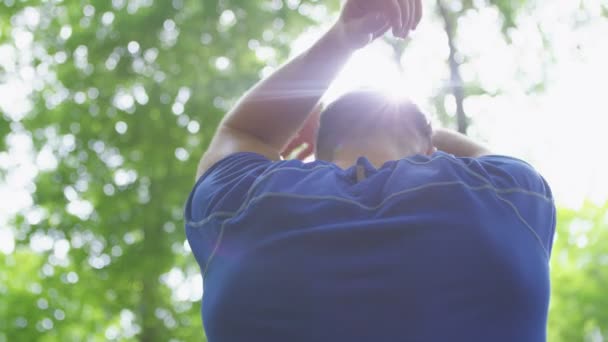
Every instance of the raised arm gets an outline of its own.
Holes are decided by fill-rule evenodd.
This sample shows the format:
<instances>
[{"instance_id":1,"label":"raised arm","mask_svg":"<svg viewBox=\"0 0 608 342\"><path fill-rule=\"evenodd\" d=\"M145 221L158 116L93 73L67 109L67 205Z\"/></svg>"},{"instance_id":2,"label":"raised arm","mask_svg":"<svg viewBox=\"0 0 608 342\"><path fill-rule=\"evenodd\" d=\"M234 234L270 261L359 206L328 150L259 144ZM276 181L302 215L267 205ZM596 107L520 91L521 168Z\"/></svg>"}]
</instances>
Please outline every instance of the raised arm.
<instances>
[{"instance_id":1,"label":"raised arm","mask_svg":"<svg viewBox=\"0 0 608 342\"><path fill-rule=\"evenodd\" d=\"M458 157L473 157L473 158L491 154L491 152L485 147L474 141L468 137L455 131L444 129L436 129L432 138L433 145L439 150L448 153L452 154Z\"/></svg>"},{"instance_id":2,"label":"raised arm","mask_svg":"<svg viewBox=\"0 0 608 342\"><path fill-rule=\"evenodd\" d=\"M210 145L198 166L197 179L216 162L233 153L240 152L255 152L272 159L279 159L279 153L297 131L354 51L365 46L383 34L391 27L396 36L404 38L418 25L422 11L420 0L347 0L338 21L308 50L286 64L272 75L249 90L220 124Z\"/></svg>"}]
</instances>

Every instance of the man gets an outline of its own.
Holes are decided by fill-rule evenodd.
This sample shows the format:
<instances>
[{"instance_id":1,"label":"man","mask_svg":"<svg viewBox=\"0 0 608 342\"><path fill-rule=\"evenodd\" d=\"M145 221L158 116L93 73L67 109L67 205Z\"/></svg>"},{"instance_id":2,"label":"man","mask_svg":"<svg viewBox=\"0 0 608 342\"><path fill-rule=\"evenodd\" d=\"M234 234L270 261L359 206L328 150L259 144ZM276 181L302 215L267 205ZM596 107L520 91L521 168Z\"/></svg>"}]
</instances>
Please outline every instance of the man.
<instances>
[{"instance_id":1,"label":"man","mask_svg":"<svg viewBox=\"0 0 608 342\"><path fill-rule=\"evenodd\" d=\"M281 161L279 155L302 124L351 54L391 29L394 36L405 38L419 23L422 11L420 0L348 0L337 23L307 51L250 90L222 122L200 163L196 183L185 209L187 237L204 276L203 320L209 341L544 341L549 297L549 261L555 224L555 210L549 186L531 166L514 158L498 156L464 136L445 130L434 131L414 104L389 101L370 91L349 93L327 107L320 117L315 162Z\"/></svg>"}]
</instances>

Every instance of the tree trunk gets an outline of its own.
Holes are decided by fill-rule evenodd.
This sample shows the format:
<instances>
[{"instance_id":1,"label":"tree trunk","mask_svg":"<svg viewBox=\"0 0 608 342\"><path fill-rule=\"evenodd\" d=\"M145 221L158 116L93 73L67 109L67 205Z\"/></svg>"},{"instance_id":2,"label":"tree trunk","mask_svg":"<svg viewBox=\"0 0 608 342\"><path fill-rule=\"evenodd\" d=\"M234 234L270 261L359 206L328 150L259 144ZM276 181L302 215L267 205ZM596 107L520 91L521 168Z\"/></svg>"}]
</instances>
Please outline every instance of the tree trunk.
<instances>
[{"instance_id":1,"label":"tree trunk","mask_svg":"<svg viewBox=\"0 0 608 342\"><path fill-rule=\"evenodd\" d=\"M469 123L464 110L464 98L465 98L463 81L460 72L460 64L457 60L457 51L454 40L455 38L456 28L455 19L448 11L441 0L437 0L437 6L440 14L445 24L445 31L448 39L448 43L450 52L449 56L450 78L449 88L454 97L456 102L457 128L460 133L465 134L467 133Z\"/></svg>"}]
</instances>

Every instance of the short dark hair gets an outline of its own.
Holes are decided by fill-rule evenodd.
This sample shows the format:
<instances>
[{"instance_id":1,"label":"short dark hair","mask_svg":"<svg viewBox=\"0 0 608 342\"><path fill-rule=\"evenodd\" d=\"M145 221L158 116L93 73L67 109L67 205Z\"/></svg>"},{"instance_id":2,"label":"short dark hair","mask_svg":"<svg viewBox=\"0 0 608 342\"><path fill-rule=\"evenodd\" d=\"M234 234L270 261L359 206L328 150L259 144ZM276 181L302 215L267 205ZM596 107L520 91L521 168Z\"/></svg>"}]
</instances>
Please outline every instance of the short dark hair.
<instances>
[{"instance_id":1,"label":"short dark hair","mask_svg":"<svg viewBox=\"0 0 608 342\"><path fill-rule=\"evenodd\" d=\"M412 143L412 137L431 143L432 127L428 119L414 103L407 101L399 101L393 100L378 91L363 89L347 93L331 103L321 112L319 127L316 140L316 158L329 161L334 159L335 150L341 146L359 142L369 137L376 137L389 134L399 141Z\"/></svg>"}]
</instances>

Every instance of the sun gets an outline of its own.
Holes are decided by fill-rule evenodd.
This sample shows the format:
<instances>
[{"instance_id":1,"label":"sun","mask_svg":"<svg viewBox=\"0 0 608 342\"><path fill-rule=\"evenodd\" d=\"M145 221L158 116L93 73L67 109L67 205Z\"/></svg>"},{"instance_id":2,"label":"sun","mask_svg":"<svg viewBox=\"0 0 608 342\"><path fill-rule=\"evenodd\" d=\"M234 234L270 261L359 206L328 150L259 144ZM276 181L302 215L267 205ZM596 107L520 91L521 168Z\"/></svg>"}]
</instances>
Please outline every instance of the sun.
<instances>
[{"instance_id":1,"label":"sun","mask_svg":"<svg viewBox=\"0 0 608 342\"><path fill-rule=\"evenodd\" d=\"M396 100L413 99L413 95L417 98L423 89L414 88L410 86L422 80L413 80L410 74L406 79L396 59L392 46L380 38L379 40L356 52L345 66L340 74L334 81L323 98L324 103L330 102L346 92L362 88L376 89L386 95L389 100ZM294 56L305 51L316 41L326 28L309 29L298 37L292 45L291 55Z\"/></svg>"},{"instance_id":2,"label":"sun","mask_svg":"<svg viewBox=\"0 0 608 342\"><path fill-rule=\"evenodd\" d=\"M402 71L394 59L390 46L386 44L373 44L373 45L354 54L330 88L325 96L324 101L329 102L341 95L352 90L364 88L369 89L376 90L386 95L388 100L397 101L402 101L409 98L408 86Z\"/></svg>"}]
</instances>

